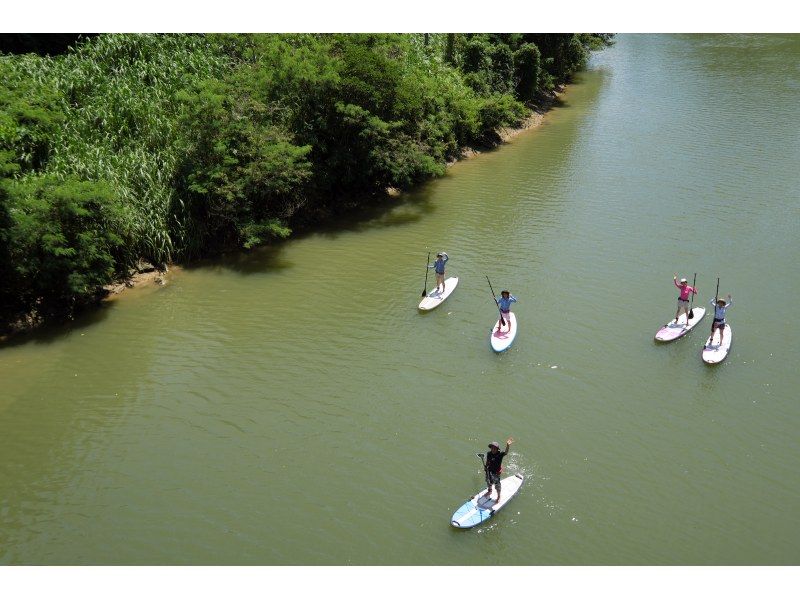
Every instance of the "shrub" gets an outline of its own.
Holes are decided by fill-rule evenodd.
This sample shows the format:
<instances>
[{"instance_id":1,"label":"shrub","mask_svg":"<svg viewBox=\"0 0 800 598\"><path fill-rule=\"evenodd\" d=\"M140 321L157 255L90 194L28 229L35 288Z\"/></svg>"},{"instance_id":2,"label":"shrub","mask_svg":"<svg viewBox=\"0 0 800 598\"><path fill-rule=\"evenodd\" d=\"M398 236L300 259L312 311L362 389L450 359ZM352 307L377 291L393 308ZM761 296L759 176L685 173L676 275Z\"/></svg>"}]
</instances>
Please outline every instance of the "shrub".
<instances>
[{"instance_id":1,"label":"shrub","mask_svg":"<svg viewBox=\"0 0 800 598\"><path fill-rule=\"evenodd\" d=\"M79 304L96 297L98 288L112 280L124 246L124 211L107 183L79 181L74 179L31 178L23 182L3 181L7 225L2 233L3 254L8 261L4 269L10 272L16 284L18 303L29 310L34 308L45 314L60 312L70 313Z\"/></svg>"}]
</instances>

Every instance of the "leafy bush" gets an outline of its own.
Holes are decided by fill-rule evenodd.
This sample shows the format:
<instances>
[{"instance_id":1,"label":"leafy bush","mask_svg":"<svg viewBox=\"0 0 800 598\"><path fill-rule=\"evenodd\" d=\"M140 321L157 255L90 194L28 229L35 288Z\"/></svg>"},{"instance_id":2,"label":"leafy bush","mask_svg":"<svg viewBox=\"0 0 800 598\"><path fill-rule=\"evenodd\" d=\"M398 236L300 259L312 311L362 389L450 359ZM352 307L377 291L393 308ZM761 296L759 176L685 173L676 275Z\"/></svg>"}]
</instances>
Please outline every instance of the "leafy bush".
<instances>
[{"instance_id":1,"label":"leafy bush","mask_svg":"<svg viewBox=\"0 0 800 598\"><path fill-rule=\"evenodd\" d=\"M118 232L124 228L125 212L107 183L81 181L74 179L30 178L23 182L4 181L2 185L6 223L0 239L3 268L14 282L18 300L16 304L48 314L71 310L76 304L94 298L99 287L112 281L124 247L124 238Z\"/></svg>"},{"instance_id":2,"label":"leafy bush","mask_svg":"<svg viewBox=\"0 0 800 598\"><path fill-rule=\"evenodd\" d=\"M185 206L198 224L197 236L186 250L192 254L210 246L223 247L234 244L248 248L276 237L286 237L291 231L280 221L289 217L304 203L303 187L312 173L307 157L311 147L293 145L291 135L273 124L268 107L230 85L212 80L199 84L195 93L184 92L178 95L184 106L184 125L193 135L181 164L177 183Z\"/></svg>"},{"instance_id":3,"label":"leafy bush","mask_svg":"<svg viewBox=\"0 0 800 598\"><path fill-rule=\"evenodd\" d=\"M494 142L497 136L496 132L499 128L519 125L528 113L526 107L508 94L498 94L485 99L482 104L479 111L480 119L482 123L481 140L486 143Z\"/></svg>"},{"instance_id":4,"label":"leafy bush","mask_svg":"<svg viewBox=\"0 0 800 598\"><path fill-rule=\"evenodd\" d=\"M6 157L3 174L7 175L41 170L46 166L51 150L51 141L66 119L58 106L59 98L57 92L44 81L34 76L36 65L41 59L31 56L19 58L15 63L8 60L0 60L0 79L4 82L0 89L0 150Z\"/></svg>"}]
</instances>

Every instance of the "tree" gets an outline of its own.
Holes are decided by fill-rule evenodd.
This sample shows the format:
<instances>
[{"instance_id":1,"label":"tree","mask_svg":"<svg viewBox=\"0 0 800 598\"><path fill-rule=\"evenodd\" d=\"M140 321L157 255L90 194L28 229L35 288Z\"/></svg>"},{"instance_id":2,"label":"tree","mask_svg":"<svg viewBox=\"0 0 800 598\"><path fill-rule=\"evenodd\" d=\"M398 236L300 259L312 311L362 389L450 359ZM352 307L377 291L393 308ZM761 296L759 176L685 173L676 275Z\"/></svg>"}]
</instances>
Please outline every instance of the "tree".
<instances>
[{"instance_id":1,"label":"tree","mask_svg":"<svg viewBox=\"0 0 800 598\"><path fill-rule=\"evenodd\" d=\"M525 43L517 49L514 55L514 66L516 81L516 94L519 99L526 102L532 102L539 91L540 81L541 59L541 55L536 45L531 43Z\"/></svg>"}]
</instances>

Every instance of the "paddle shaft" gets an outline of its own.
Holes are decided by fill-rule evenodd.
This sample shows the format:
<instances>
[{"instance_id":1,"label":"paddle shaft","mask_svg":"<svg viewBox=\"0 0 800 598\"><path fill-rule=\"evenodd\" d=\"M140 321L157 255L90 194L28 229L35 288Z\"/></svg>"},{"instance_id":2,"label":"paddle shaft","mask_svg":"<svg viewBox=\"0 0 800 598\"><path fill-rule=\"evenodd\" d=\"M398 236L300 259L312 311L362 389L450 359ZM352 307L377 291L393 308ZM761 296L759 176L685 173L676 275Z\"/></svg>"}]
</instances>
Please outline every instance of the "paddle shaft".
<instances>
[{"instance_id":1,"label":"paddle shaft","mask_svg":"<svg viewBox=\"0 0 800 598\"><path fill-rule=\"evenodd\" d=\"M477 453L482 462L484 470L486 483L487 483L487 487L491 487L490 480L487 465L484 459L484 454L482 453Z\"/></svg>"},{"instance_id":2,"label":"paddle shaft","mask_svg":"<svg viewBox=\"0 0 800 598\"><path fill-rule=\"evenodd\" d=\"M694 273L693 282L693 286L692 284L693 291L691 294L690 309L687 318L687 324L688 326L688 321L693 318L693 301L695 293L694 290L695 290L696 280L697 273Z\"/></svg>"},{"instance_id":3,"label":"paddle shaft","mask_svg":"<svg viewBox=\"0 0 800 598\"><path fill-rule=\"evenodd\" d=\"M489 279L487 275L486 277L487 281L489 284L492 295L498 308L498 310L500 314L500 323L502 327L506 324L502 314L502 310L500 309L499 304L496 298L496 296L493 290L493 288Z\"/></svg>"},{"instance_id":4,"label":"paddle shaft","mask_svg":"<svg viewBox=\"0 0 800 598\"><path fill-rule=\"evenodd\" d=\"M427 295L427 281L429 268L430 260L430 252L428 252L428 254L426 262L426 271L424 287L421 296L424 297Z\"/></svg>"}]
</instances>

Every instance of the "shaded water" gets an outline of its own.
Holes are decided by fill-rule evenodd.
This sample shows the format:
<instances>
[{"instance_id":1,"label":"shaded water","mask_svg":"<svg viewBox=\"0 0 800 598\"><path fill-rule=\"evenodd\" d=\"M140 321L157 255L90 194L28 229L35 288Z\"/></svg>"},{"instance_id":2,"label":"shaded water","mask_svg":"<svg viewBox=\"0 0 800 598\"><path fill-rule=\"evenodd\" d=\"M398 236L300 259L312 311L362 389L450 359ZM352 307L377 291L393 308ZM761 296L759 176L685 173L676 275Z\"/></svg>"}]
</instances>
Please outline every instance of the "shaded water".
<instances>
[{"instance_id":1,"label":"shaded water","mask_svg":"<svg viewBox=\"0 0 800 598\"><path fill-rule=\"evenodd\" d=\"M614 47L600 54L542 125L499 150L453 166L446 177L405 196L389 211L376 212L253 254L232 256L178 272L166 288L135 291L67 328L55 329L0 349L0 563L350 564L800 564L798 323L786 307L800 292L797 273L800 171L800 36L621 36ZM653 344L653 333L675 313L672 272L697 273L702 303L712 297L717 275L736 301L728 315L736 334L730 358L719 367L706 367L698 357L711 318L686 338L664 347ZM484 528L464 532L449 528L449 516L483 481L476 452L511 434L516 440L506 467L529 477L515 500ZM488 347L488 331L496 316L483 274L518 297L519 334L512 350L498 357ZM458 289L439 310L417 313L427 248L450 253L449 273L462 277Z\"/></svg>"}]
</instances>

